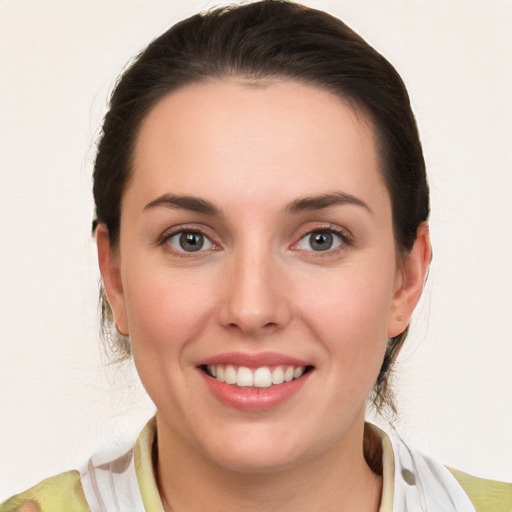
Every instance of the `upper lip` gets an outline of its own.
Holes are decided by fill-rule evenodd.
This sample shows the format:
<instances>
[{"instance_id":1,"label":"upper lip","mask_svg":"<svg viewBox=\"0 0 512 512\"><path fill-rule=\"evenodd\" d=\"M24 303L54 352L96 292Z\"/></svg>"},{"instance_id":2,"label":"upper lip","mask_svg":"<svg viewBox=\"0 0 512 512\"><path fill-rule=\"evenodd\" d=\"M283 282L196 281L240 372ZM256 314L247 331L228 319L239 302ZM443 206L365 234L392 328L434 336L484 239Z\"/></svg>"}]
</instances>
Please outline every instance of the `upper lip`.
<instances>
[{"instance_id":1,"label":"upper lip","mask_svg":"<svg viewBox=\"0 0 512 512\"><path fill-rule=\"evenodd\" d=\"M198 366L210 365L227 364L235 366L242 366L256 368L266 366L311 366L311 362L306 361L298 358L283 354L274 352L264 352L256 354L241 352L230 352L213 355L199 362Z\"/></svg>"}]
</instances>

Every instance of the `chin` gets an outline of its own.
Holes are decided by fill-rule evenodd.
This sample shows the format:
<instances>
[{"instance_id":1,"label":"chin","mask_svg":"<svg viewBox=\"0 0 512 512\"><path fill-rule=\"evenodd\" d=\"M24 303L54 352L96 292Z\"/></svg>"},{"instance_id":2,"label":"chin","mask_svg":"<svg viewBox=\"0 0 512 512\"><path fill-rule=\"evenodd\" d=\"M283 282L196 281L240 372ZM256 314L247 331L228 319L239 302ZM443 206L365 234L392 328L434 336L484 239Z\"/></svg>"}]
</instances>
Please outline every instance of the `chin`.
<instances>
[{"instance_id":1,"label":"chin","mask_svg":"<svg viewBox=\"0 0 512 512\"><path fill-rule=\"evenodd\" d=\"M282 426L272 425L239 425L235 428L224 430L223 435L216 439L215 444L211 445L211 438L207 442L205 453L212 463L230 471L250 474L279 472L299 465L306 462L328 448L328 442L324 446L317 442L313 444L307 442L314 437L307 432L299 430L296 423L292 425Z\"/></svg>"}]
</instances>

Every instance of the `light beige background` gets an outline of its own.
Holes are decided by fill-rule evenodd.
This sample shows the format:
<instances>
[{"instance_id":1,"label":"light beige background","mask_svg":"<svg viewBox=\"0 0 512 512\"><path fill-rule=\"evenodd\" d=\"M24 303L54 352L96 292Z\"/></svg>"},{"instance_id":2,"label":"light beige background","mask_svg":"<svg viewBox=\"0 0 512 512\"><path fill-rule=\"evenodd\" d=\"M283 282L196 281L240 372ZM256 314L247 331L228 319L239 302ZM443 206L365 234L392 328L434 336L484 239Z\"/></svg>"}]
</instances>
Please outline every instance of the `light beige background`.
<instances>
[{"instance_id":1,"label":"light beige background","mask_svg":"<svg viewBox=\"0 0 512 512\"><path fill-rule=\"evenodd\" d=\"M176 20L215 4L207 1L150 0L6 0L0 1L0 434L0 499L56 472L76 467L102 446L122 443L133 436L153 411L130 368L103 368L97 322L97 270L94 242L88 237L93 209L90 188L94 147L109 92L125 62ZM398 69L409 88L421 132L431 183L434 260L425 296L415 320L411 338L397 368L398 399L401 416L396 428L418 447L449 464L478 475L512 481L512 101L512 0L340 0L307 3L338 15L380 50Z\"/></svg>"}]
</instances>

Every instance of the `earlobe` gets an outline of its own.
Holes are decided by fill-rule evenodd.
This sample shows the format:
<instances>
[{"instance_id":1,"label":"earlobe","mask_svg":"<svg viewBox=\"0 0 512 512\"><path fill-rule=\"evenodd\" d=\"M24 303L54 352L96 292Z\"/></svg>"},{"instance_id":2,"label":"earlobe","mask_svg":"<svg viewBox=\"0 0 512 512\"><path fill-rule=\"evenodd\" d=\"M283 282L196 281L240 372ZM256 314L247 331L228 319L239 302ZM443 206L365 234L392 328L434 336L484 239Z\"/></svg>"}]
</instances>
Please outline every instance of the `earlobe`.
<instances>
[{"instance_id":1,"label":"earlobe","mask_svg":"<svg viewBox=\"0 0 512 512\"><path fill-rule=\"evenodd\" d=\"M406 329L409 323L413 312L421 296L432 256L432 252L429 234L428 222L422 222L418 227L415 241L412 249L409 254L404 257L399 273L398 279L388 324L388 337L391 338L400 334Z\"/></svg>"},{"instance_id":2,"label":"earlobe","mask_svg":"<svg viewBox=\"0 0 512 512\"><path fill-rule=\"evenodd\" d=\"M98 255L98 260L106 295L114 320L116 327L120 332L129 333L126 314L125 302L118 256L114 251L111 245L108 229L105 224L100 223L97 227L95 233Z\"/></svg>"}]
</instances>

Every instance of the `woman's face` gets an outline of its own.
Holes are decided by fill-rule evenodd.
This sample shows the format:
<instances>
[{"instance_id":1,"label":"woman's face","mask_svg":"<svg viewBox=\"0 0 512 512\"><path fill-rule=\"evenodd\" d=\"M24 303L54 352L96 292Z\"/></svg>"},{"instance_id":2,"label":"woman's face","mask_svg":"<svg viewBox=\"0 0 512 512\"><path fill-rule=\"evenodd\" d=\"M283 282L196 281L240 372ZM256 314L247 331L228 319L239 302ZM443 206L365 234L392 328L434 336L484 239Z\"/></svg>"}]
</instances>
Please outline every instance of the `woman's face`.
<instances>
[{"instance_id":1,"label":"woman's face","mask_svg":"<svg viewBox=\"0 0 512 512\"><path fill-rule=\"evenodd\" d=\"M366 400L380 369L388 337L399 334L407 324L409 312L403 310L403 272L394 243L389 196L380 172L371 125L339 98L323 90L286 80L257 84L235 79L188 86L164 98L144 120L136 146L133 172L122 201L120 245L103 274L118 327L131 336L134 361L144 385L157 407L160 438L177 438L193 451L224 467L251 472L288 467L336 449L347 451L361 435ZM110 251L99 241L100 261Z\"/></svg>"}]
</instances>

